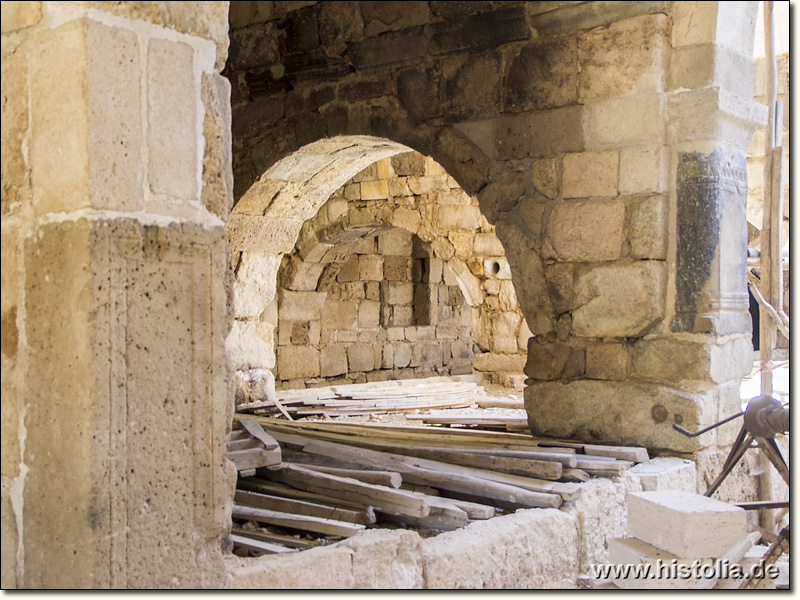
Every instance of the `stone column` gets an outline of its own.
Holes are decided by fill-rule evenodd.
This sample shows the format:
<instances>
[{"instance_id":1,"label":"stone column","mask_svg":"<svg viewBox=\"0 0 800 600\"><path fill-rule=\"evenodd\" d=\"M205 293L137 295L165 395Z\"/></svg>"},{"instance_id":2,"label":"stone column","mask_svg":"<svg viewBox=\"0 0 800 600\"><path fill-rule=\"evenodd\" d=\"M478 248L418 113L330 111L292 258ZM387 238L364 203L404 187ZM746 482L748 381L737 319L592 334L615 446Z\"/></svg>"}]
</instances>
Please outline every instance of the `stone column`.
<instances>
[{"instance_id":1,"label":"stone column","mask_svg":"<svg viewBox=\"0 0 800 600\"><path fill-rule=\"evenodd\" d=\"M41 21L14 35L14 80L19 82L29 122L19 122L29 195L18 194L9 205L10 218L18 224L15 255L8 259L17 269L18 315L23 366L17 376L22 428L2 428L16 436L22 448L20 473L12 499L19 540L16 585L29 588L194 587L221 585L223 579L221 541L229 519L231 496L226 468L225 443L233 402L224 343L228 330L228 263L223 224L230 206L231 172L227 81L216 75L226 57L217 54L216 33L203 25L226 18L226 3L187 3L174 12L164 3L153 3L144 17L135 5L115 5L116 16L84 5L45 2L12 4L39 5ZM3 265L6 269L6 201L4 196ZM6 73L6 41L4 36L4 81ZM7 140L4 111L4 155ZM4 494L4 556L6 507Z\"/></svg>"}]
</instances>

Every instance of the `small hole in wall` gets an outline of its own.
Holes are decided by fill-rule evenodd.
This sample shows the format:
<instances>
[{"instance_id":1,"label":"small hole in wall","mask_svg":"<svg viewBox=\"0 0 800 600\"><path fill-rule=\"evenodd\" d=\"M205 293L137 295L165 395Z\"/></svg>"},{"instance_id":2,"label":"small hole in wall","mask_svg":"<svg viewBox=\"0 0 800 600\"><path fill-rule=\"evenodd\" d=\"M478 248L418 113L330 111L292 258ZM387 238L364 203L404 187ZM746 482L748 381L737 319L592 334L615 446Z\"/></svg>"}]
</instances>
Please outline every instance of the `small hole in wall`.
<instances>
[{"instance_id":1,"label":"small hole in wall","mask_svg":"<svg viewBox=\"0 0 800 600\"><path fill-rule=\"evenodd\" d=\"M488 264L488 274L491 276L496 276L500 271L500 265L498 262L494 261Z\"/></svg>"}]
</instances>

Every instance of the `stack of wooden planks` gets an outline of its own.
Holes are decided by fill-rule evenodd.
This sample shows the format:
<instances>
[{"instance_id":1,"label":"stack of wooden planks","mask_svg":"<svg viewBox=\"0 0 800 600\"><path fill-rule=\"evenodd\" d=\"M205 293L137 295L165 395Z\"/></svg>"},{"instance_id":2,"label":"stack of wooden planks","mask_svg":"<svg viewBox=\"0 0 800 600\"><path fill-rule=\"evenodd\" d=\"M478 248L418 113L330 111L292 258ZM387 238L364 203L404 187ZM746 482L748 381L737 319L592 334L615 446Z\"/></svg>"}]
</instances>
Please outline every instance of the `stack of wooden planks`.
<instances>
[{"instance_id":1,"label":"stack of wooden planks","mask_svg":"<svg viewBox=\"0 0 800 600\"><path fill-rule=\"evenodd\" d=\"M275 415L282 414L287 417L330 416L356 416L428 409L462 407L476 405L485 395L483 389L467 377L440 377L436 378L401 380L294 390L277 391L275 401L262 401L237 406L237 412L264 415Z\"/></svg>"},{"instance_id":2,"label":"stack of wooden planks","mask_svg":"<svg viewBox=\"0 0 800 600\"><path fill-rule=\"evenodd\" d=\"M439 427L300 421L238 415L238 419L255 422L280 445L282 460L279 468L257 468L255 476L239 478L234 511L234 545L258 553L292 552L303 548L305 543L322 543L347 537L367 527L388 523L442 531L460 528L471 521L522 508L555 508L580 496L580 483L592 476L621 476L630 465L649 459L645 448L595 445L569 441L533 438L529 435L471 429L444 429ZM255 524L272 530L255 529Z\"/></svg>"}]
</instances>

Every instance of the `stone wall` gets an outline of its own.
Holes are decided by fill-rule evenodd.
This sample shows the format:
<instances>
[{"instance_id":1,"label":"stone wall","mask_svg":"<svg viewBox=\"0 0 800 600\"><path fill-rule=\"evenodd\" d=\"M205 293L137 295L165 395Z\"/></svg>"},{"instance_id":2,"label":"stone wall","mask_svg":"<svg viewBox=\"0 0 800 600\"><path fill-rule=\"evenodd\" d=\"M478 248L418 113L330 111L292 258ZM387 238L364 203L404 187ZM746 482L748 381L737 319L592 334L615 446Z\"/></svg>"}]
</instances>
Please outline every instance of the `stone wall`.
<instances>
[{"instance_id":1,"label":"stone wall","mask_svg":"<svg viewBox=\"0 0 800 600\"><path fill-rule=\"evenodd\" d=\"M417 153L406 153L377 161L336 191L314 217L304 224L294 251L284 257L278 275L277 379L279 387L367 381L473 372L473 354L477 352L477 367L502 361L501 368L484 374L488 380L502 382L502 375L522 371L529 332L521 313L503 249L491 226L481 214L476 200L468 196L436 162ZM258 361L257 354L247 360Z\"/></svg>"}]
</instances>

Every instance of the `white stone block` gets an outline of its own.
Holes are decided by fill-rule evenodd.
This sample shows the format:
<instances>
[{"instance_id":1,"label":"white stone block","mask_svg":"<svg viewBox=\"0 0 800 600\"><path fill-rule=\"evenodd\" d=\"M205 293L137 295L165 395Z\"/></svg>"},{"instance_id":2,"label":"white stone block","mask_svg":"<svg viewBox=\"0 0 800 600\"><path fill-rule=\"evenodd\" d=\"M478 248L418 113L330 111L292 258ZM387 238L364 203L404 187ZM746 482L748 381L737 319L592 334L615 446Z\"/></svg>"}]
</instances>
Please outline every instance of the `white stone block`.
<instances>
[{"instance_id":1,"label":"white stone block","mask_svg":"<svg viewBox=\"0 0 800 600\"><path fill-rule=\"evenodd\" d=\"M630 535L681 558L719 558L746 534L746 524L745 511L735 506L696 494L679 491L650 491L633 493L628 496L628 531Z\"/></svg>"},{"instance_id":2,"label":"white stone block","mask_svg":"<svg viewBox=\"0 0 800 600\"><path fill-rule=\"evenodd\" d=\"M627 573L618 573L610 578L620 589L690 589L698 580L696 572L693 574L690 568L695 559L681 559L674 555L635 538L615 538L608 541L609 555L609 563L620 569L628 569Z\"/></svg>"},{"instance_id":3,"label":"white stone block","mask_svg":"<svg viewBox=\"0 0 800 600\"><path fill-rule=\"evenodd\" d=\"M634 466L630 471L640 477L643 491L660 491L673 490L696 493L696 470L694 461L677 458L655 458Z\"/></svg>"}]
</instances>

